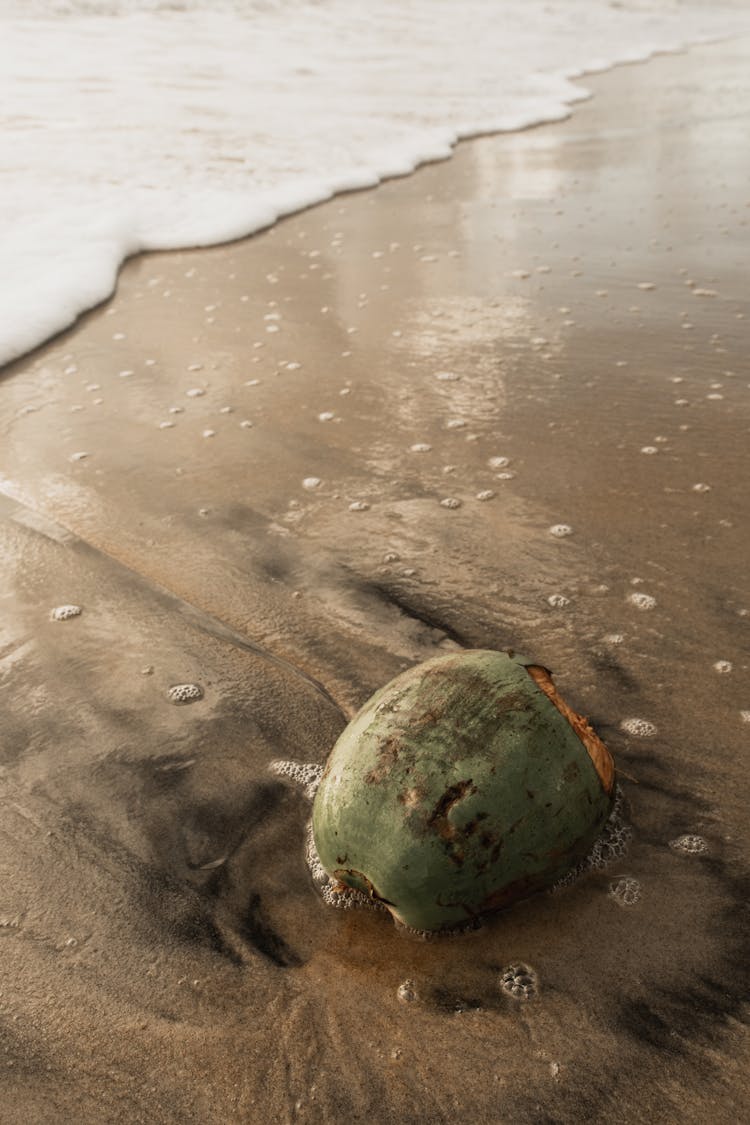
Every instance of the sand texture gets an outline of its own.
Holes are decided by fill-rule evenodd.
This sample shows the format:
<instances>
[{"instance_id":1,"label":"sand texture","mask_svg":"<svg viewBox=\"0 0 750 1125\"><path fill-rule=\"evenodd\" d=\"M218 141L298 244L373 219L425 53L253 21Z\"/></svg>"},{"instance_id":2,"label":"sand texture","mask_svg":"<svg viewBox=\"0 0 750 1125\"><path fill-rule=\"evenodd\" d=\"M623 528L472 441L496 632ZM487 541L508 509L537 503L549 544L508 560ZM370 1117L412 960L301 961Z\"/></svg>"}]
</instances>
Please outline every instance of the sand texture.
<instances>
[{"instance_id":1,"label":"sand texture","mask_svg":"<svg viewBox=\"0 0 750 1125\"><path fill-rule=\"evenodd\" d=\"M750 739L748 528L750 169L750 43L744 40L653 60L586 81L596 94L565 123L461 145L451 161L295 216L253 239L209 250L141 257L127 264L112 302L6 372L0 383L0 635L2 846L0 1045L4 1123L323 1123L733 1123L749 1117L746 999L749 982L747 756ZM552 670L563 697L591 722L614 754L632 835L627 853L568 887L515 906L469 936L425 943L400 934L384 914L329 909L316 893L303 857L310 803L302 787L268 769L276 759L320 764L348 719L376 688L414 662L460 647L515 648ZM529 966L532 995L519 999L502 985L511 966ZM197 683L203 697L176 706L168 689Z\"/></svg>"}]
</instances>

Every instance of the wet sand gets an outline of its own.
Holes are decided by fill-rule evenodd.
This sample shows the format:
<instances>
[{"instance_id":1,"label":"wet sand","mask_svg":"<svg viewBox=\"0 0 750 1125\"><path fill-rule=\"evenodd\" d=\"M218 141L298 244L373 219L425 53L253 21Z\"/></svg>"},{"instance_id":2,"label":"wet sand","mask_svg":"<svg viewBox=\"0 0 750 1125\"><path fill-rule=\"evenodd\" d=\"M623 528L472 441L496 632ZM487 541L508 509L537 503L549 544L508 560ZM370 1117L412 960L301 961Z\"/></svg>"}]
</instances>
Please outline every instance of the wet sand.
<instances>
[{"instance_id":1,"label":"wet sand","mask_svg":"<svg viewBox=\"0 0 750 1125\"><path fill-rule=\"evenodd\" d=\"M113 302L5 373L0 385L0 479L3 901L0 905L3 1120L9 1122L513 1122L735 1122L747 1117L748 847L746 756L750 733L747 448L750 413L748 330L750 42L742 40L622 68L585 82L596 94L565 123L461 145L451 161L308 211L248 241L204 251L141 257L125 266ZM342 726L371 692L408 665L454 647L514 647L553 669L561 692L592 721L615 755L633 836L627 854L565 890L528 900L466 937L425 943L403 936L381 914L327 909L313 888L303 855L309 803L302 790L268 770L274 759L321 763ZM523 1002L501 989L503 969L522 963L534 969L539 988ZM166 693L176 683L199 683L202 699L176 707ZM52 621L54 606L79 605L80 615Z\"/></svg>"}]
</instances>

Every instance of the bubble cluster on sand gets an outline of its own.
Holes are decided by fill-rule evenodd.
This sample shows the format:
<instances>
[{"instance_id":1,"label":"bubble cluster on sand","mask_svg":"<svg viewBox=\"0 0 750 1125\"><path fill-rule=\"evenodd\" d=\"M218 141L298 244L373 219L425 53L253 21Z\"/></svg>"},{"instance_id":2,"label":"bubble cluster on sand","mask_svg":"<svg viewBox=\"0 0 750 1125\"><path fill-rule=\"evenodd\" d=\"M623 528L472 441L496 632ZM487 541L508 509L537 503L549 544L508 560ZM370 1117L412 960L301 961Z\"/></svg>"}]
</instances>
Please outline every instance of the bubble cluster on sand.
<instances>
[{"instance_id":1,"label":"bubble cluster on sand","mask_svg":"<svg viewBox=\"0 0 750 1125\"><path fill-rule=\"evenodd\" d=\"M653 737L657 732L657 727L651 721L641 718L633 717L621 721L620 728L627 733L635 737L646 738Z\"/></svg>"},{"instance_id":2,"label":"bubble cluster on sand","mask_svg":"<svg viewBox=\"0 0 750 1125\"><path fill-rule=\"evenodd\" d=\"M415 982L410 979L406 979L397 987L397 996L400 1001L404 1003L411 1003L417 999L417 992Z\"/></svg>"},{"instance_id":3,"label":"bubble cluster on sand","mask_svg":"<svg viewBox=\"0 0 750 1125\"><path fill-rule=\"evenodd\" d=\"M410 452L415 453L426 453L432 450L432 446L427 443L415 443L410 446Z\"/></svg>"},{"instance_id":4,"label":"bubble cluster on sand","mask_svg":"<svg viewBox=\"0 0 750 1125\"><path fill-rule=\"evenodd\" d=\"M441 506L448 509L456 509L460 507L462 502L458 499L453 497L448 497L441 500L440 503Z\"/></svg>"},{"instance_id":5,"label":"bubble cluster on sand","mask_svg":"<svg viewBox=\"0 0 750 1125\"><path fill-rule=\"evenodd\" d=\"M611 883L609 889L609 894L620 906L629 906L634 905L641 899L641 885L638 880L629 876L620 877L616 882Z\"/></svg>"},{"instance_id":6,"label":"bubble cluster on sand","mask_svg":"<svg viewBox=\"0 0 750 1125\"><path fill-rule=\"evenodd\" d=\"M305 477L302 482L303 487L308 490L313 490L319 487L322 482L320 478L316 477Z\"/></svg>"},{"instance_id":7,"label":"bubble cluster on sand","mask_svg":"<svg viewBox=\"0 0 750 1125\"><path fill-rule=\"evenodd\" d=\"M82 451L72 453L68 459L72 462L76 462L84 460L90 456L89 452Z\"/></svg>"},{"instance_id":8,"label":"bubble cluster on sand","mask_svg":"<svg viewBox=\"0 0 750 1125\"><path fill-rule=\"evenodd\" d=\"M551 594L546 600L549 605L554 608L562 608L569 604L570 599L561 594Z\"/></svg>"},{"instance_id":9,"label":"bubble cluster on sand","mask_svg":"<svg viewBox=\"0 0 750 1125\"><path fill-rule=\"evenodd\" d=\"M727 674L731 672L733 667L732 663L727 660L718 660L712 665L715 671L720 674Z\"/></svg>"},{"instance_id":10,"label":"bubble cluster on sand","mask_svg":"<svg viewBox=\"0 0 750 1125\"><path fill-rule=\"evenodd\" d=\"M556 538L562 538L573 534L573 530L571 526L566 524L557 524L549 527L548 532Z\"/></svg>"},{"instance_id":11,"label":"bubble cluster on sand","mask_svg":"<svg viewBox=\"0 0 750 1125\"><path fill-rule=\"evenodd\" d=\"M440 371L435 373L435 378L440 381L448 382L453 381L458 381L461 377L459 374L452 371Z\"/></svg>"},{"instance_id":12,"label":"bubble cluster on sand","mask_svg":"<svg viewBox=\"0 0 750 1125\"><path fill-rule=\"evenodd\" d=\"M708 845L706 840L702 836L694 834L684 834L669 842L669 847L674 850L689 854L704 854L708 849Z\"/></svg>"},{"instance_id":13,"label":"bubble cluster on sand","mask_svg":"<svg viewBox=\"0 0 750 1125\"><path fill-rule=\"evenodd\" d=\"M82 607L71 604L66 604L55 607L50 614L52 620L59 621L63 621L78 616L82 613Z\"/></svg>"},{"instance_id":14,"label":"bubble cluster on sand","mask_svg":"<svg viewBox=\"0 0 750 1125\"><path fill-rule=\"evenodd\" d=\"M495 497L495 493L492 489L487 489L481 491L476 494L476 499L479 501L485 502L490 500Z\"/></svg>"},{"instance_id":15,"label":"bubble cluster on sand","mask_svg":"<svg viewBox=\"0 0 750 1125\"><path fill-rule=\"evenodd\" d=\"M692 491L699 493L704 493L710 491L711 487L708 483L700 482L692 485Z\"/></svg>"},{"instance_id":16,"label":"bubble cluster on sand","mask_svg":"<svg viewBox=\"0 0 750 1125\"><path fill-rule=\"evenodd\" d=\"M612 810L601 834L594 844L590 853L584 862L586 869L595 870L600 870L605 868L614 861L622 858L627 852L629 843L632 837L632 828L626 823L624 815L624 801L622 791L618 785Z\"/></svg>"},{"instance_id":17,"label":"bubble cluster on sand","mask_svg":"<svg viewBox=\"0 0 750 1125\"><path fill-rule=\"evenodd\" d=\"M606 869L611 863L624 857L627 852L629 843L632 837L632 828L625 822L623 793L618 785L615 792L615 799L609 816L599 836L586 857L554 884L552 890L556 892L574 883L586 872Z\"/></svg>"},{"instance_id":18,"label":"bubble cluster on sand","mask_svg":"<svg viewBox=\"0 0 750 1125\"><path fill-rule=\"evenodd\" d=\"M489 458L487 463L490 468L495 469L499 469L506 468L510 462L508 457L504 456L494 456Z\"/></svg>"},{"instance_id":19,"label":"bubble cluster on sand","mask_svg":"<svg viewBox=\"0 0 750 1125\"><path fill-rule=\"evenodd\" d=\"M308 799L313 799L321 780L324 766L314 763L302 763L289 760L273 760L267 768L276 775L286 777L302 787Z\"/></svg>"},{"instance_id":20,"label":"bubble cluster on sand","mask_svg":"<svg viewBox=\"0 0 750 1125\"><path fill-rule=\"evenodd\" d=\"M529 1000L535 995L538 989L538 978L536 972L530 967L523 963L516 963L508 966L501 971L500 986L502 990L517 1000Z\"/></svg>"},{"instance_id":21,"label":"bubble cluster on sand","mask_svg":"<svg viewBox=\"0 0 750 1125\"><path fill-rule=\"evenodd\" d=\"M176 704L186 704L194 702L203 698L203 690L198 684L192 683L173 684L166 692L169 701Z\"/></svg>"},{"instance_id":22,"label":"bubble cluster on sand","mask_svg":"<svg viewBox=\"0 0 750 1125\"><path fill-rule=\"evenodd\" d=\"M624 634L614 633L612 634L608 634L603 637L603 641L608 644L618 645L624 643Z\"/></svg>"},{"instance_id":23,"label":"bubble cluster on sand","mask_svg":"<svg viewBox=\"0 0 750 1125\"><path fill-rule=\"evenodd\" d=\"M627 601L636 608L642 611L650 610L654 608L657 603L655 598L647 594L640 592L635 592L628 595Z\"/></svg>"},{"instance_id":24,"label":"bubble cluster on sand","mask_svg":"<svg viewBox=\"0 0 750 1125\"><path fill-rule=\"evenodd\" d=\"M334 881L322 865L315 845L312 822L308 822L306 833L305 860L311 875L314 886L326 904L336 909L346 910L351 909L362 909L383 912L387 909L384 905L360 892Z\"/></svg>"},{"instance_id":25,"label":"bubble cluster on sand","mask_svg":"<svg viewBox=\"0 0 750 1125\"><path fill-rule=\"evenodd\" d=\"M349 510L353 512L358 512L365 511L369 510L370 506L366 501L355 501L349 504Z\"/></svg>"},{"instance_id":26,"label":"bubble cluster on sand","mask_svg":"<svg viewBox=\"0 0 750 1125\"><path fill-rule=\"evenodd\" d=\"M452 430L459 429L465 427L466 423L464 419L458 418L447 420L446 425L446 429Z\"/></svg>"},{"instance_id":27,"label":"bubble cluster on sand","mask_svg":"<svg viewBox=\"0 0 750 1125\"><path fill-rule=\"evenodd\" d=\"M324 411L318 414L318 420L321 422L327 422L332 420L335 418L335 414L330 411Z\"/></svg>"}]
</instances>

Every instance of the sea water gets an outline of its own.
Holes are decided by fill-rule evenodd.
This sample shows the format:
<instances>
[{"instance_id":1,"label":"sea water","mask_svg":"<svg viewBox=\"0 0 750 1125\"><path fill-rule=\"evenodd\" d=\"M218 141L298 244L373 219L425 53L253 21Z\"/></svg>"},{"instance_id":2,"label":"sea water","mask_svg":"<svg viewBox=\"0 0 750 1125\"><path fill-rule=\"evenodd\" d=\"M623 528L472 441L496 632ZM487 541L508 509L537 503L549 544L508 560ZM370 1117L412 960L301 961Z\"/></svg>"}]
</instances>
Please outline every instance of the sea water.
<instances>
[{"instance_id":1,"label":"sea water","mask_svg":"<svg viewBox=\"0 0 750 1125\"><path fill-rule=\"evenodd\" d=\"M742 30L750 22L739 4L678 0L352 0L92 0L0 0L0 364L12 360L63 328L112 292L122 259L139 251L206 245L244 236L333 194L408 173L422 162L446 158L458 139L484 132L514 130L564 117L586 91L572 79L607 66Z\"/></svg>"}]
</instances>

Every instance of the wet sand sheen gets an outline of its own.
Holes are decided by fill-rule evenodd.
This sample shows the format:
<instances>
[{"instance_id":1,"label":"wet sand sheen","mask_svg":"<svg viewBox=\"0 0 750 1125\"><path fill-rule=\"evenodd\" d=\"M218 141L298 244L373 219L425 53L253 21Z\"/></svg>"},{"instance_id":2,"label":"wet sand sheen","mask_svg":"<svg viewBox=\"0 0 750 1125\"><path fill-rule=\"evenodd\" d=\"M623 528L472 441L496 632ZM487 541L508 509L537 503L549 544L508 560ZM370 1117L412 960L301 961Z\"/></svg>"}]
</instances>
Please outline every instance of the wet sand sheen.
<instances>
[{"instance_id":1,"label":"wet sand sheen","mask_svg":"<svg viewBox=\"0 0 750 1125\"><path fill-rule=\"evenodd\" d=\"M742 754L748 738L745 452L750 416L746 313L748 43L743 40L626 68L589 82L597 94L565 124L463 145L449 163L312 210L242 244L131 261L112 304L8 372L0 388L2 594L4 965L2 1005L8 1121L427 1121L740 1121L748 1112L743 1000L747 990L747 792ZM278 759L320 763L350 715L379 686L409 664L450 648L512 646L553 669L562 695L592 722L614 754L634 835L627 857L560 892L527 901L461 940L411 942L379 914L329 911L315 895L304 860L308 798L268 767ZM168 689L195 682L203 698L175 707ZM51 610L72 603L83 612L52 621ZM528 999L506 986L526 978Z\"/></svg>"}]
</instances>

